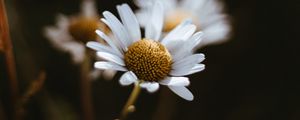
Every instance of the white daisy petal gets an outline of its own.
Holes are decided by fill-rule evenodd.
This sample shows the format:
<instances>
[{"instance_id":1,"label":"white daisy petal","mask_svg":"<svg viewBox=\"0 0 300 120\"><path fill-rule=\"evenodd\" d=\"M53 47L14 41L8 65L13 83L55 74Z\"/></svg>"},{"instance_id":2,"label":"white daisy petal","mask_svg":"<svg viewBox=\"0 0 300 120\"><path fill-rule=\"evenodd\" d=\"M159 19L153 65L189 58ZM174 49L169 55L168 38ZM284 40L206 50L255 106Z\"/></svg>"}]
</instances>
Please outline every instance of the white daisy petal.
<instances>
[{"instance_id":1,"label":"white daisy petal","mask_svg":"<svg viewBox=\"0 0 300 120\"><path fill-rule=\"evenodd\" d=\"M182 40L186 40L191 37L196 30L196 26L194 25L189 25L189 26L182 30L182 34L181 38Z\"/></svg>"},{"instance_id":2,"label":"white daisy petal","mask_svg":"<svg viewBox=\"0 0 300 120\"><path fill-rule=\"evenodd\" d=\"M207 18L201 22L202 24L202 26L201 26L203 29L204 30L212 25L216 24L221 21L224 22L222 21L226 21L227 23L228 19L228 16L225 14L216 14L212 15L208 18Z\"/></svg>"},{"instance_id":3,"label":"white daisy petal","mask_svg":"<svg viewBox=\"0 0 300 120\"><path fill-rule=\"evenodd\" d=\"M127 71L129 72L124 73L121 77L119 81L120 84L124 86L130 85L131 84L137 81L138 80L136 76L132 71Z\"/></svg>"},{"instance_id":4,"label":"white daisy petal","mask_svg":"<svg viewBox=\"0 0 300 120\"><path fill-rule=\"evenodd\" d=\"M140 9L142 10L137 10L135 13L136 16L138 21L139 21L139 25L144 28L146 27L144 26L146 26L149 19L149 15L146 13L148 13L148 9L143 10L145 9Z\"/></svg>"},{"instance_id":5,"label":"white daisy petal","mask_svg":"<svg viewBox=\"0 0 300 120\"><path fill-rule=\"evenodd\" d=\"M187 25L181 26L177 29L174 30L176 31L171 32L163 39L161 43L166 46L168 46L169 43L174 42L174 40L178 39L180 40L184 40L184 41L191 37L195 31L196 30L196 26L191 24Z\"/></svg>"},{"instance_id":6,"label":"white daisy petal","mask_svg":"<svg viewBox=\"0 0 300 120\"><path fill-rule=\"evenodd\" d=\"M156 82L152 82L154 83L149 83L151 84L147 87L147 91L152 93L153 92L157 91L159 88L159 84Z\"/></svg>"},{"instance_id":7,"label":"white daisy petal","mask_svg":"<svg viewBox=\"0 0 300 120\"><path fill-rule=\"evenodd\" d=\"M163 12L163 7L161 3L160 2L156 2L155 5L154 5L150 15L151 16L145 29L145 37L148 39L150 39L158 41L160 37L163 26L163 17L164 19Z\"/></svg>"},{"instance_id":8,"label":"white daisy petal","mask_svg":"<svg viewBox=\"0 0 300 120\"><path fill-rule=\"evenodd\" d=\"M85 47L81 44L77 42L69 41L71 42L66 42L62 44L61 43L60 49L62 49L62 50L70 53L71 55L72 60L76 63L82 63L84 61L85 53Z\"/></svg>"},{"instance_id":9,"label":"white daisy petal","mask_svg":"<svg viewBox=\"0 0 300 120\"><path fill-rule=\"evenodd\" d=\"M197 10L203 6L208 0L182 0L180 4L180 7L185 10L188 10L190 12L197 12Z\"/></svg>"},{"instance_id":10,"label":"white daisy petal","mask_svg":"<svg viewBox=\"0 0 300 120\"><path fill-rule=\"evenodd\" d=\"M69 24L69 19L65 16L61 14L60 14L56 16L57 21L56 26L49 26L45 27L44 33L45 35L55 47L58 46L63 46L61 45L65 42L75 42L71 36L68 31L68 27L70 23Z\"/></svg>"},{"instance_id":11,"label":"white daisy petal","mask_svg":"<svg viewBox=\"0 0 300 120\"><path fill-rule=\"evenodd\" d=\"M176 49L178 50L172 53L172 57L173 61L178 61L184 58L193 54L189 47L184 47L180 49Z\"/></svg>"},{"instance_id":12,"label":"white daisy petal","mask_svg":"<svg viewBox=\"0 0 300 120\"><path fill-rule=\"evenodd\" d=\"M194 98L193 94L184 86L168 86L173 92L184 99L189 100L187 101L192 101Z\"/></svg>"},{"instance_id":13,"label":"white daisy petal","mask_svg":"<svg viewBox=\"0 0 300 120\"><path fill-rule=\"evenodd\" d=\"M202 31L205 33L204 39L201 44L196 47L198 47L210 44L216 44L221 43L227 40L227 39L230 35L230 27L228 23L224 21L219 21L221 22L216 23L213 25L212 25Z\"/></svg>"},{"instance_id":14,"label":"white daisy petal","mask_svg":"<svg viewBox=\"0 0 300 120\"><path fill-rule=\"evenodd\" d=\"M108 45L116 52L118 56L122 58L123 56L118 48L115 44L112 39L109 38L111 37L109 37L102 32L103 31L98 30L94 31L104 40L105 40Z\"/></svg>"},{"instance_id":15,"label":"white daisy petal","mask_svg":"<svg viewBox=\"0 0 300 120\"><path fill-rule=\"evenodd\" d=\"M205 69L205 65L203 64L198 64L194 66L188 74L185 75L188 75L193 74L201 71Z\"/></svg>"},{"instance_id":16,"label":"white daisy petal","mask_svg":"<svg viewBox=\"0 0 300 120\"><path fill-rule=\"evenodd\" d=\"M139 7L146 8L153 5L153 1L151 0L134 0L134 3Z\"/></svg>"},{"instance_id":17,"label":"white daisy petal","mask_svg":"<svg viewBox=\"0 0 300 120\"><path fill-rule=\"evenodd\" d=\"M141 87L146 89L147 91L151 93L157 91L159 88L159 84L156 82L144 82L140 84Z\"/></svg>"},{"instance_id":18,"label":"white daisy petal","mask_svg":"<svg viewBox=\"0 0 300 120\"><path fill-rule=\"evenodd\" d=\"M190 69L184 69L172 70L170 73L171 75L176 76L184 76L196 73L201 71L205 69L205 65L203 64L197 64Z\"/></svg>"},{"instance_id":19,"label":"white daisy petal","mask_svg":"<svg viewBox=\"0 0 300 120\"><path fill-rule=\"evenodd\" d=\"M137 6L142 8L145 9L153 6L154 3L158 1L162 3L163 6L165 11L167 12L171 10L174 10L177 5L177 1L175 0L134 0L134 1Z\"/></svg>"},{"instance_id":20,"label":"white daisy petal","mask_svg":"<svg viewBox=\"0 0 300 120\"><path fill-rule=\"evenodd\" d=\"M125 41L119 40L121 39L120 35L121 37L120 32L120 30L116 25L109 22L105 19L103 18L101 18L101 21L109 27L113 34L112 34L116 41L114 42L118 43L115 45L117 45L124 51L128 50L127 49L127 45L123 42Z\"/></svg>"},{"instance_id":21,"label":"white daisy petal","mask_svg":"<svg viewBox=\"0 0 300 120\"><path fill-rule=\"evenodd\" d=\"M192 55L192 51L195 46L199 45L200 41L201 42L203 34L202 32L198 32L196 33L192 36L192 37L185 41L181 40L173 40L167 43L167 46L166 46L170 53L171 53L173 61L178 61L184 58L185 57ZM182 49L177 49L180 48Z\"/></svg>"},{"instance_id":22,"label":"white daisy petal","mask_svg":"<svg viewBox=\"0 0 300 120\"><path fill-rule=\"evenodd\" d=\"M109 61L113 62L122 66L125 66L124 60L119 57L116 55L110 53L104 52L97 52L97 55L102 58Z\"/></svg>"},{"instance_id":23,"label":"white daisy petal","mask_svg":"<svg viewBox=\"0 0 300 120\"><path fill-rule=\"evenodd\" d=\"M106 19L102 18L101 17L101 21L108 26L111 30L113 34L111 34L111 36L114 41L113 41L118 48L122 48L120 49L122 53L126 51L127 51L127 47L126 47L125 43L118 39L121 39L118 37L119 36L115 34L115 32L119 32L118 29L119 28L111 28L116 26L115 25L111 25Z\"/></svg>"},{"instance_id":24,"label":"white daisy petal","mask_svg":"<svg viewBox=\"0 0 300 120\"><path fill-rule=\"evenodd\" d=\"M173 65L172 63L172 68L175 69L181 68L186 66L187 65L191 65L192 63L192 67L193 66L198 63L203 61L205 59L205 55L200 53L201 54L194 54L187 57L178 61L174 61Z\"/></svg>"},{"instance_id":25,"label":"white daisy petal","mask_svg":"<svg viewBox=\"0 0 300 120\"><path fill-rule=\"evenodd\" d=\"M142 82L141 84L140 82L140 87L145 88L147 88L149 86L150 82Z\"/></svg>"},{"instance_id":26,"label":"white daisy petal","mask_svg":"<svg viewBox=\"0 0 300 120\"><path fill-rule=\"evenodd\" d=\"M95 2L91 0L87 1L83 1L81 5L81 14L86 17L92 17L97 16L97 10L95 6Z\"/></svg>"},{"instance_id":27,"label":"white daisy petal","mask_svg":"<svg viewBox=\"0 0 300 120\"><path fill-rule=\"evenodd\" d=\"M159 82L160 84L170 86L188 86L190 83L189 79L186 77L167 77L167 78Z\"/></svg>"},{"instance_id":28,"label":"white daisy petal","mask_svg":"<svg viewBox=\"0 0 300 120\"><path fill-rule=\"evenodd\" d=\"M185 44L185 41L181 40L174 40L176 39L172 40L173 41L169 40L171 41L165 45L165 46L172 56L174 52L175 53L180 50L177 48L181 48L182 47L182 50L183 49L185 48L183 47L182 46Z\"/></svg>"},{"instance_id":29,"label":"white daisy petal","mask_svg":"<svg viewBox=\"0 0 300 120\"><path fill-rule=\"evenodd\" d=\"M103 22L110 28L117 39L120 43L122 48L123 48L124 51L127 51L127 48L132 42L129 38L128 34L124 27L118 19L111 13L107 11L105 11L104 13L103 11L103 16L107 19L101 19L102 21Z\"/></svg>"},{"instance_id":30,"label":"white daisy petal","mask_svg":"<svg viewBox=\"0 0 300 120\"><path fill-rule=\"evenodd\" d=\"M222 5L221 4L219 1L215 0L207 0L203 6L199 7L196 13L194 14L197 14L199 16L200 20L204 20L206 23L206 19L211 17L212 15L221 14L222 10L224 6Z\"/></svg>"},{"instance_id":31,"label":"white daisy petal","mask_svg":"<svg viewBox=\"0 0 300 120\"><path fill-rule=\"evenodd\" d=\"M113 51L115 51L111 49L111 48L101 44L97 42L91 41L87 43L86 46L97 51L105 52L114 53Z\"/></svg>"},{"instance_id":32,"label":"white daisy petal","mask_svg":"<svg viewBox=\"0 0 300 120\"><path fill-rule=\"evenodd\" d=\"M177 61L183 58L192 54L193 50L196 46L199 46L201 41L202 41L203 36L203 32L198 32L196 33L190 38L186 41L182 41L184 42L179 44L181 46L176 46L172 48L170 48L170 52L172 56L173 60L173 61ZM181 49L177 49L176 48L180 47L181 47ZM174 43L168 43L171 44L176 44ZM175 48L175 50L173 50L174 48Z\"/></svg>"},{"instance_id":33,"label":"white daisy petal","mask_svg":"<svg viewBox=\"0 0 300 120\"><path fill-rule=\"evenodd\" d=\"M109 62L95 62L94 67L100 69L111 69L121 71L127 71L127 69L126 68L119 65L115 63Z\"/></svg>"},{"instance_id":34,"label":"white daisy petal","mask_svg":"<svg viewBox=\"0 0 300 120\"><path fill-rule=\"evenodd\" d=\"M166 44L167 40L179 39L177 37L176 39L176 34L179 34L179 31L184 27L188 25L191 25L192 24L192 20L190 19L186 19L183 21L178 25L164 37L162 41L161 39L161 43L164 44Z\"/></svg>"},{"instance_id":35,"label":"white daisy petal","mask_svg":"<svg viewBox=\"0 0 300 120\"><path fill-rule=\"evenodd\" d=\"M200 41L201 42L204 35L203 32L200 31L200 32L195 33L187 42L186 40L187 44L186 42L187 45L185 46L191 46L188 48L191 48L191 51L195 46L199 45Z\"/></svg>"},{"instance_id":36,"label":"white daisy petal","mask_svg":"<svg viewBox=\"0 0 300 120\"><path fill-rule=\"evenodd\" d=\"M196 54L189 56L181 60L177 61L176 61L172 64L172 68L173 68L170 73L171 75L176 76L181 76L188 75L189 73L196 64L204 60L205 58L203 54Z\"/></svg>"},{"instance_id":37,"label":"white daisy petal","mask_svg":"<svg viewBox=\"0 0 300 120\"><path fill-rule=\"evenodd\" d=\"M173 34L173 32L176 32L183 27L187 25L189 25L193 23L192 19L189 18L184 20L171 31L170 32L169 34Z\"/></svg>"},{"instance_id":38,"label":"white daisy petal","mask_svg":"<svg viewBox=\"0 0 300 120\"><path fill-rule=\"evenodd\" d=\"M130 36L133 41L134 42L141 39L141 33L139 24L137 19L130 7L126 4L124 4L120 6L117 6L118 11L124 25L126 29L130 35Z\"/></svg>"},{"instance_id":39,"label":"white daisy petal","mask_svg":"<svg viewBox=\"0 0 300 120\"><path fill-rule=\"evenodd\" d=\"M105 79L103 80L112 80L117 72L117 71L109 69L106 70L105 69L102 73L102 77Z\"/></svg>"},{"instance_id":40,"label":"white daisy petal","mask_svg":"<svg viewBox=\"0 0 300 120\"><path fill-rule=\"evenodd\" d=\"M68 17L62 14L61 14L57 15L57 16L56 20L57 18L56 22L57 20L57 25L59 29L64 30L68 29L69 23L70 25Z\"/></svg>"},{"instance_id":41,"label":"white daisy petal","mask_svg":"<svg viewBox=\"0 0 300 120\"><path fill-rule=\"evenodd\" d=\"M188 74L191 70L191 68L189 69L177 69L171 70L170 75L175 76L184 76Z\"/></svg>"},{"instance_id":42,"label":"white daisy petal","mask_svg":"<svg viewBox=\"0 0 300 120\"><path fill-rule=\"evenodd\" d=\"M172 10L177 9L175 8L179 5L177 5L177 1L175 0L155 0L158 1L162 2L165 12L168 12Z\"/></svg>"},{"instance_id":43,"label":"white daisy petal","mask_svg":"<svg viewBox=\"0 0 300 120\"><path fill-rule=\"evenodd\" d=\"M129 38L129 35L123 24L120 22L118 18L111 13L107 11L108 12L103 12L103 16L105 17L108 22L115 25L115 27L117 27L119 34L118 34L120 38L120 42L121 40L126 46L127 47L133 42L132 39Z\"/></svg>"},{"instance_id":44,"label":"white daisy petal","mask_svg":"<svg viewBox=\"0 0 300 120\"><path fill-rule=\"evenodd\" d=\"M63 42L66 42L70 40L66 39L61 39L62 34L63 35L61 31L55 27L51 26L47 26L44 31L45 36L50 40L50 42L56 46L61 46L62 41Z\"/></svg>"}]
</instances>

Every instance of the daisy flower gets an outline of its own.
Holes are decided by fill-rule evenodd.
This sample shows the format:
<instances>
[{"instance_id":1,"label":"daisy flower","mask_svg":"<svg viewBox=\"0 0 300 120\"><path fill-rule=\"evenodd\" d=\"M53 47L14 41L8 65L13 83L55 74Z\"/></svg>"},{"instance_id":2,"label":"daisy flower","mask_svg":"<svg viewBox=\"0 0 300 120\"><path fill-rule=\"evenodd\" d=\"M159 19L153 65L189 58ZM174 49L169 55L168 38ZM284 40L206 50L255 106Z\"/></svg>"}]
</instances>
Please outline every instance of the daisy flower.
<instances>
[{"instance_id":1,"label":"daisy flower","mask_svg":"<svg viewBox=\"0 0 300 120\"><path fill-rule=\"evenodd\" d=\"M95 7L95 3L94 2L90 0L91 1L83 1L82 5L81 6L81 12L79 15L68 17L64 15L60 14L57 17L57 21L56 26L47 26L45 29L45 35L53 45L56 48L62 51L64 51L70 53L73 61L78 64L79 63L83 62L85 55L85 48L84 44L88 41L90 40L94 40L98 39L98 37L94 32L96 29L101 28L105 28L104 24L98 21L100 17L97 15L97 11Z\"/></svg>"},{"instance_id":2,"label":"daisy flower","mask_svg":"<svg viewBox=\"0 0 300 120\"><path fill-rule=\"evenodd\" d=\"M95 30L101 28L104 32L109 33L109 29L103 23L99 21L99 15L97 14L97 10L95 6L95 2L92 0L84 0L81 5L81 11L79 15L72 16L68 17L64 15L60 14L57 17L57 22L56 26L49 26L45 28L45 35L50 41L54 47L62 51L67 52L71 55L72 61L77 64L79 64L83 62L85 58L86 53L85 46L86 41L96 40L102 42L104 42L96 35ZM94 81L101 76L106 80L110 80L115 76L116 71L110 70L101 71L97 70L92 70L89 75Z\"/></svg>"},{"instance_id":3,"label":"daisy flower","mask_svg":"<svg viewBox=\"0 0 300 120\"><path fill-rule=\"evenodd\" d=\"M131 9L127 4L118 5L117 8L121 21L110 12L106 11L103 14L104 18L100 19L112 30L113 36L111 37L107 36L102 30L96 30L97 34L108 43L107 45L96 42L88 42L87 46L97 51L98 55L102 56L107 61L99 61L94 64L95 68L102 69L111 69L125 72L119 80L119 84L126 86L134 83L145 89L149 92L154 92L158 90L160 85L165 85L178 95L183 98L190 101L194 98L192 93L186 88L190 83L189 79L183 76L189 75L203 70L205 66L199 63L204 60L204 54L193 54L192 50L201 40L202 36L202 32L193 33L196 31L196 26L192 24L189 20L183 22L163 38L161 39L164 17L163 16L163 7L160 2L156 2L148 15L149 16L145 30L145 37L142 37L139 23L135 15Z\"/></svg>"},{"instance_id":4,"label":"daisy flower","mask_svg":"<svg viewBox=\"0 0 300 120\"><path fill-rule=\"evenodd\" d=\"M136 5L140 7L141 9L137 11L137 16L142 26L146 26L147 22L145 22L149 19L148 12L151 7L156 1L160 1L163 3L165 14L164 13L165 20L164 31L170 31L176 26L183 20L188 18L192 19L194 24L197 25L197 28L205 33L205 36L199 47L209 44L213 44L220 43L224 42L229 36L230 31L231 27L227 15L223 13L223 5L216 0L160 0L135 0Z\"/></svg>"}]
</instances>

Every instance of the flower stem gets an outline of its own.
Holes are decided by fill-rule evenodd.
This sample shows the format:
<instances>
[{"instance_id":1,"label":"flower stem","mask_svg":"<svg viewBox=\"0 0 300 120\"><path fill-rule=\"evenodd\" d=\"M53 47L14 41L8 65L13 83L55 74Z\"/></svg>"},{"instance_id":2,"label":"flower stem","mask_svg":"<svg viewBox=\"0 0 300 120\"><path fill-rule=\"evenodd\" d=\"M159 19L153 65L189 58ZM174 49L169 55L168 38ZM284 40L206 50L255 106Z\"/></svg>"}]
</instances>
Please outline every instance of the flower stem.
<instances>
[{"instance_id":1,"label":"flower stem","mask_svg":"<svg viewBox=\"0 0 300 120\"><path fill-rule=\"evenodd\" d=\"M81 89L80 94L81 92L81 101L82 105L83 117L85 120L93 120L94 118L93 106L92 102L91 85L91 81L89 76L90 66L90 59L88 51L86 53L85 59L82 64L81 67L81 74L80 85Z\"/></svg>"},{"instance_id":2,"label":"flower stem","mask_svg":"<svg viewBox=\"0 0 300 120\"><path fill-rule=\"evenodd\" d=\"M129 113L132 112L133 112L131 108L130 110L131 106L133 106L139 94L141 89L139 85L139 83L135 83L134 86L134 88L128 100L127 101L127 102L124 107L121 113L120 120L125 120Z\"/></svg>"},{"instance_id":3,"label":"flower stem","mask_svg":"<svg viewBox=\"0 0 300 120\"><path fill-rule=\"evenodd\" d=\"M7 71L8 74L10 93L11 104L13 108L12 109L12 118L13 120L17 120L21 119L19 114L16 111L16 105L19 95L18 84L17 77L15 60L14 55L13 47L12 42L10 38L9 31L9 26L8 24L6 12L4 0L0 0L0 41L0 52L3 51L4 53Z\"/></svg>"},{"instance_id":4,"label":"flower stem","mask_svg":"<svg viewBox=\"0 0 300 120\"><path fill-rule=\"evenodd\" d=\"M176 107L177 102L175 96L169 91L170 90L166 88L162 88L159 96L159 101L157 106L159 106L156 109L152 118L152 120L171 120L173 116L172 116L175 112L176 114L177 106Z\"/></svg>"}]
</instances>

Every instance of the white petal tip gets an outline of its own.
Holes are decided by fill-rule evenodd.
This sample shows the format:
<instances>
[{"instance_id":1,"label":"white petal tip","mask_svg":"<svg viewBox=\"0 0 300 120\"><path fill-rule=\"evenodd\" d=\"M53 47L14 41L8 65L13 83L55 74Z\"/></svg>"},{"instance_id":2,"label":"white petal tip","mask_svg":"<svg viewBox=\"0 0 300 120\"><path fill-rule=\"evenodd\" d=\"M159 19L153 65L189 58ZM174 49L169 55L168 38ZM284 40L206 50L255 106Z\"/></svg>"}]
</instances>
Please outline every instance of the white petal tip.
<instances>
[{"instance_id":1,"label":"white petal tip","mask_svg":"<svg viewBox=\"0 0 300 120\"><path fill-rule=\"evenodd\" d=\"M143 82L145 83L141 83L140 85L143 89L144 88L150 93L156 92L159 88L159 84L155 82Z\"/></svg>"},{"instance_id":2,"label":"white petal tip","mask_svg":"<svg viewBox=\"0 0 300 120\"><path fill-rule=\"evenodd\" d=\"M192 93L185 87L183 86L184 87L180 86L178 87L176 86L168 86L170 89L171 90L176 94L186 100L191 101L195 98L194 97Z\"/></svg>"},{"instance_id":3,"label":"white petal tip","mask_svg":"<svg viewBox=\"0 0 300 120\"><path fill-rule=\"evenodd\" d=\"M94 48L98 45L96 44L100 44L99 43L91 41L89 42L88 43L87 41L86 46L92 49L96 49Z\"/></svg>"},{"instance_id":4,"label":"white petal tip","mask_svg":"<svg viewBox=\"0 0 300 120\"><path fill-rule=\"evenodd\" d=\"M121 77L119 81L119 82L122 86L126 86L130 85L138 80L137 79L137 78L133 72L129 71L125 73L121 76Z\"/></svg>"},{"instance_id":5,"label":"white petal tip","mask_svg":"<svg viewBox=\"0 0 300 120\"><path fill-rule=\"evenodd\" d=\"M185 100L189 101L193 101L194 99L194 97L190 98Z\"/></svg>"}]
</instances>

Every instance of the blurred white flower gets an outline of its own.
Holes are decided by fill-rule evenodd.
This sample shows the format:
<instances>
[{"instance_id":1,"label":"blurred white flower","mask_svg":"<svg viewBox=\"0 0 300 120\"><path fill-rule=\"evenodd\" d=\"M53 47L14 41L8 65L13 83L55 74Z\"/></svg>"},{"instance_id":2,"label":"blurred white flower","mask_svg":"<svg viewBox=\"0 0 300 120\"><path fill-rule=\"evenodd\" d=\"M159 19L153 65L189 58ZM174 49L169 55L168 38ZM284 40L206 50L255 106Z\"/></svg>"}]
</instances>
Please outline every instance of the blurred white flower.
<instances>
[{"instance_id":1,"label":"blurred white flower","mask_svg":"<svg viewBox=\"0 0 300 120\"><path fill-rule=\"evenodd\" d=\"M197 48L205 45L221 43L227 40L230 35L231 27L228 16L223 12L223 5L219 1L215 0L159 0L135 0L136 5L140 7L140 10L137 11L137 16L142 26L145 26L149 18L148 14L149 10L153 4L157 1L162 1L164 8L164 14L165 20L164 31L169 31L179 24L182 20L187 19L192 19L193 23L197 25L197 29L199 29L205 33L203 40L200 45L197 46Z\"/></svg>"},{"instance_id":2,"label":"blurred white flower","mask_svg":"<svg viewBox=\"0 0 300 120\"><path fill-rule=\"evenodd\" d=\"M99 16L97 13L95 2L92 0L84 1L81 5L81 12L77 15L72 16L68 17L64 15L60 14L57 17L57 21L56 26L47 26L45 29L45 36L48 38L55 48L70 53L72 59L74 63L79 64L83 62L86 55L85 44L88 41L93 41L98 40L96 41L104 42L96 35L95 30L100 29L107 33L109 31L107 27L103 23L99 21ZM92 80L97 80L101 75L104 79L109 80L113 78L116 72L112 70L103 71L97 70L99 69L95 69L90 72L90 76Z\"/></svg>"},{"instance_id":3,"label":"blurred white flower","mask_svg":"<svg viewBox=\"0 0 300 120\"><path fill-rule=\"evenodd\" d=\"M138 20L131 9L127 4L118 5L117 8L121 21L110 12L107 11L103 12L104 19L100 19L111 29L113 36L109 36L100 30L95 31L101 38L107 42L107 44L103 44L96 42L88 42L87 46L97 51L97 54L107 61L99 61L94 64L95 68L102 69L111 69L125 72L119 80L120 84L126 86L135 83L140 85L140 87L144 88L149 92L153 92L158 91L159 85L165 85L178 95L183 98L190 101L194 98L192 93L185 87L191 83L187 77L181 77L188 75L204 70L205 66L204 64L198 64L204 60L204 54L193 54L192 49L202 40L202 32L193 33L196 31L196 26L190 21L184 21L169 33L162 39L161 38L164 17L163 16L163 6L157 1L152 7L150 12L148 12L149 19L147 20L147 24L145 28L145 36L143 39L142 37Z\"/></svg>"},{"instance_id":4,"label":"blurred white flower","mask_svg":"<svg viewBox=\"0 0 300 120\"><path fill-rule=\"evenodd\" d=\"M101 25L102 24L98 21L99 15L98 17L97 11L95 7L95 3L92 1L84 1L81 6L81 12L79 15L68 17L64 15L60 14L57 17L57 21L56 26L49 26L45 27L45 35L53 45L56 48L62 51L64 51L70 53L73 61L78 64L79 63L80 63L84 60L85 54L85 47L84 45L86 41L96 40L97 36L94 32L96 29L105 27Z\"/></svg>"}]
</instances>

